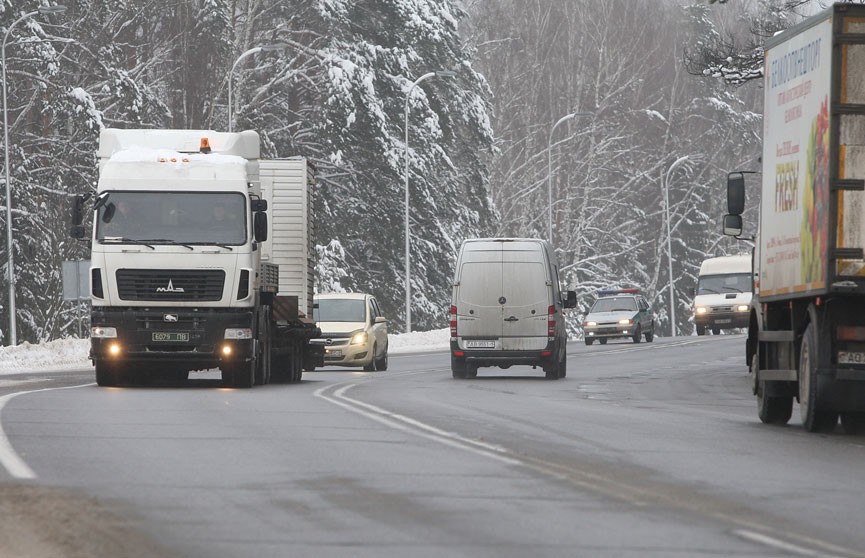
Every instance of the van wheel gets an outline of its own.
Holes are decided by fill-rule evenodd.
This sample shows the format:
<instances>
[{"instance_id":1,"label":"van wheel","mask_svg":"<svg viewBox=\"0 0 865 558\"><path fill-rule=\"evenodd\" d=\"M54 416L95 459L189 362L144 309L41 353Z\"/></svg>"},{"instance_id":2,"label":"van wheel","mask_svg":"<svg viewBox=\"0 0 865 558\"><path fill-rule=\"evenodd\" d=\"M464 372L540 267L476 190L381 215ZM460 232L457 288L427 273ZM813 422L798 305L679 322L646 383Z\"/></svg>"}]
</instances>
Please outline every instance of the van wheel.
<instances>
[{"instance_id":1,"label":"van wheel","mask_svg":"<svg viewBox=\"0 0 865 558\"><path fill-rule=\"evenodd\" d=\"M706 330L705 326L697 325L696 328L696 332L698 336L702 336L706 334Z\"/></svg>"},{"instance_id":2,"label":"van wheel","mask_svg":"<svg viewBox=\"0 0 865 558\"><path fill-rule=\"evenodd\" d=\"M548 366L544 367L545 375L546 380L556 380L564 376L566 372L566 352L562 358L562 359L554 363L549 364Z\"/></svg>"},{"instance_id":3,"label":"van wheel","mask_svg":"<svg viewBox=\"0 0 865 558\"><path fill-rule=\"evenodd\" d=\"M591 346L593 344L594 340L593 338L585 338L585 343L587 346Z\"/></svg>"},{"instance_id":4,"label":"van wheel","mask_svg":"<svg viewBox=\"0 0 865 558\"><path fill-rule=\"evenodd\" d=\"M452 356L451 363L452 375L454 379L466 379L466 363L462 361L459 361Z\"/></svg>"},{"instance_id":5,"label":"van wheel","mask_svg":"<svg viewBox=\"0 0 865 558\"><path fill-rule=\"evenodd\" d=\"M638 344L641 340L642 333L641 331L641 327L638 325L632 338L633 342Z\"/></svg>"},{"instance_id":6,"label":"van wheel","mask_svg":"<svg viewBox=\"0 0 865 558\"><path fill-rule=\"evenodd\" d=\"M567 372L566 368L567 360L567 353L565 349L562 359L559 364L559 378L565 378Z\"/></svg>"}]
</instances>

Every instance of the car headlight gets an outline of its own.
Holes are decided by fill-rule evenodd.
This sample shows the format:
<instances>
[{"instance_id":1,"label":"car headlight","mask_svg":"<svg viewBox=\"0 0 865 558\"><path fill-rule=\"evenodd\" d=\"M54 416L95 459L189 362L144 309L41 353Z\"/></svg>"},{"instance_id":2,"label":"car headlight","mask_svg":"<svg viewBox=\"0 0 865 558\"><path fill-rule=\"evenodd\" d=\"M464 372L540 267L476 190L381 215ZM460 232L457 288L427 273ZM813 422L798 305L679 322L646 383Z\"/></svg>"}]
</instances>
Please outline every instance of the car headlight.
<instances>
[{"instance_id":1,"label":"car headlight","mask_svg":"<svg viewBox=\"0 0 865 558\"><path fill-rule=\"evenodd\" d=\"M697 307L695 311L698 314L703 314L707 312L707 308L705 307Z\"/></svg>"},{"instance_id":2,"label":"car headlight","mask_svg":"<svg viewBox=\"0 0 865 558\"><path fill-rule=\"evenodd\" d=\"M633 319L620 319L618 323L622 325L629 325L633 324Z\"/></svg>"},{"instance_id":3,"label":"car headlight","mask_svg":"<svg viewBox=\"0 0 865 558\"><path fill-rule=\"evenodd\" d=\"M747 305L738 305L736 308L737 311L741 312L745 312L749 311L749 306Z\"/></svg>"},{"instance_id":4,"label":"car headlight","mask_svg":"<svg viewBox=\"0 0 865 558\"><path fill-rule=\"evenodd\" d=\"M597 322L593 321L587 321L582 325L590 327L598 325L597 324Z\"/></svg>"},{"instance_id":5,"label":"car headlight","mask_svg":"<svg viewBox=\"0 0 865 558\"><path fill-rule=\"evenodd\" d=\"M351 338L350 344L353 345L362 344L366 343L367 339L367 333L364 331L360 331L353 334Z\"/></svg>"},{"instance_id":6,"label":"car headlight","mask_svg":"<svg viewBox=\"0 0 865 558\"><path fill-rule=\"evenodd\" d=\"M91 327L91 337L96 339L100 338L104 339L109 338L117 338L117 331L115 327L93 326L95 327Z\"/></svg>"},{"instance_id":7,"label":"car headlight","mask_svg":"<svg viewBox=\"0 0 865 558\"><path fill-rule=\"evenodd\" d=\"M252 339L252 328L227 328L224 335L224 339Z\"/></svg>"}]
</instances>

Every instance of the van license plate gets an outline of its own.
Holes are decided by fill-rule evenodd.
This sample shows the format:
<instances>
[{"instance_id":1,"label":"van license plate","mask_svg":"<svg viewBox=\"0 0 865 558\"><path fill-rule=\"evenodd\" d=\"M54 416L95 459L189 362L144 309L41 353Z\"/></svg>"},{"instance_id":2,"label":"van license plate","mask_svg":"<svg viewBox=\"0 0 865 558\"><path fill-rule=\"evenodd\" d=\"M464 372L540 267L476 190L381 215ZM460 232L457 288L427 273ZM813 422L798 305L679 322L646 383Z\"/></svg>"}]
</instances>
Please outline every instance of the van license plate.
<instances>
[{"instance_id":1,"label":"van license plate","mask_svg":"<svg viewBox=\"0 0 865 558\"><path fill-rule=\"evenodd\" d=\"M856 352L838 351L838 364L865 364L865 352Z\"/></svg>"},{"instance_id":2,"label":"van license plate","mask_svg":"<svg viewBox=\"0 0 865 558\"><path fill-rule=\"evenodd\" d=\"M732 320L730 319L719 319L714 321L718 324L724 324L731 323Z\"/></svg>"},{"instance_id":3,"label":"van license plate","mask_svg":"<svg viewBox=\"0 0 865 558\"><path fill-rule=\"evenodd\" d=\"M189 342L189 332L152 332L152 341L157 342Z\"/></svg>"},{"instance_id":4,"label":"van license plate","mask_svg":"<svg viewBox=\"0 0 865 558\"><path fill-rule=\"evenodd\" d=\"M466 348L495 348L496 344L495 340L467 340L465 343Z\"/></svg>"}]
</instances>

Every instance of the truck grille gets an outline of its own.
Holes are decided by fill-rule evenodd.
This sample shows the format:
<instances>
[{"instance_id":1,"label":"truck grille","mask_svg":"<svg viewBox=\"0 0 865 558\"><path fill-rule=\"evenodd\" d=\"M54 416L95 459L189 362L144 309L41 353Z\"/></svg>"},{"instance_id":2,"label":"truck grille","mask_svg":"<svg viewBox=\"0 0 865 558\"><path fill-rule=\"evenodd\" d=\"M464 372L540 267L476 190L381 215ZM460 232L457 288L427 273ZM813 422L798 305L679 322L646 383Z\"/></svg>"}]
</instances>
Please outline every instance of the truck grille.
<instances>
[{"instance_id":1,"label":"truck grille","mask_svg":"<svg viewBox=\"0 0 865 558\"><path fill-rule=\"evenodd\" d=\"M218 301L222 298L225 275L224 270L168 270L120 269L115 272L120 299L132 301Z\"/></svg>"}]
</instances>

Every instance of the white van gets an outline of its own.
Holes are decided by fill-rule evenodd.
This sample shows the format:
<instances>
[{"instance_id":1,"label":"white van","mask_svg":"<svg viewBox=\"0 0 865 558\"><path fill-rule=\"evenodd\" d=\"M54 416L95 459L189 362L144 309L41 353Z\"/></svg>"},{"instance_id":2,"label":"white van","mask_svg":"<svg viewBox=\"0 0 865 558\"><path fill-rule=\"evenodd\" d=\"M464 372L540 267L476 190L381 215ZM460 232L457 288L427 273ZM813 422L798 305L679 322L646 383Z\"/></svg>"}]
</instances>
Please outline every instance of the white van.
<instances>
[{"instance_id":1,"label":"white van","mask_svg":"<svg viewBox=\"0 0 865 558\"><path fill-rule=\"evenodd\" d=\"M737 255L706 259L701 265L694 302L694 319L697 335L704 335L709 331L717 335L721 330L747 327L753 287L752 259L750 255Z\"/></svg>"},{"instance_id":2,"label":"white van","mask_svg":"<svg viewBox=\"0 0 865 558\"><path fill-rule=\"evenodd\" d=\"M511 238L467 239L461 246L454 279L450 317L451 341L451 366L454 379L476 377L478 367L496 366L506 368L515 365L542 366L547 379L557 379L566 376L566 329L563 309L576 307L576 293L568 290L563 298L559 283L557 262L551 245L544 240Z\"/></svg>"}]
</instances>

